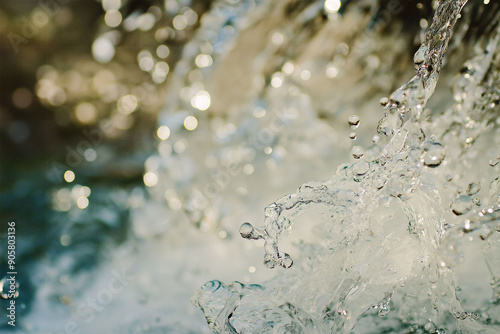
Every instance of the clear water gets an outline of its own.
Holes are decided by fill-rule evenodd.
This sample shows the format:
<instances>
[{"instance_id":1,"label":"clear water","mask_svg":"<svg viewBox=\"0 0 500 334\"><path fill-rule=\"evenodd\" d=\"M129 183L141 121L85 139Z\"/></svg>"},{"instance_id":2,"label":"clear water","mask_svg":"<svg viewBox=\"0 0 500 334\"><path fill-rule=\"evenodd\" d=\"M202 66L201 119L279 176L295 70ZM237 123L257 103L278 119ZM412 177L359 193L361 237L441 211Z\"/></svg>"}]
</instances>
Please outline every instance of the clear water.
<instances>
[{"instance_id":1,"label":"clear water","mask_svg":"<svg viewBox=\"0 0 500 334\"><path fill-rule=\"evenodd\" d=\"M496 58L498 54L500 32L498 23L486 40L475 45L478 55L466 62L462 71L453 81L453 105L430 116L426 112L427 101L434 93L454 26L466 1L440 1L424 40L414 57L415 76L381 102L385 108L385 114L378 124L378 135L387 137L386 143L373 145L365 151L355 146L352 153L357 162L340 165L333 177L326 181L305 183L294 193L280 198L265 208L263 228L244 222L239 231L244 239L264 241L264 265L269 268L282 267L287 269L276 274L274 278L260 285L226 284L216 280L208 282L193 296L193 302L203 310L210 328L218 333L250 333L389 332L440 332L495 333L499 331L499 278L500 262L498 238L500 211L498 179L485 158L486 152L477 152L476 141L483 141L483 149L494 148L487 141L495 142L498 148L497 114L490 113L498 98ZM491 281L489 288L492 298L477 295L460 298L456 289L457 273L465 257L468 261L486 261ZM314 232L313 240L296 242L296 257L291 257L278 242L294 230L298 214L308 215L312 212L320 213L322 218L307 219L308 229ZM478 258L468 259L469 253L463 250L472 242L481 252ZM347 121L354 130L361 119L352 114ZM467 308L468 298L478 299L474 309ZM486 189L481 193L481 183Z\"/></svg>"},{"instance_id":2,"label":"clear water","mask_svg":"<svg viewBox=\"0 0 500 334\"><path fill-rule=\"evenodd\" d=\"M119 247L109 246L108 258L93 271L61 276L72 263L71 255L61 256L56 263L40 264L32 280L39 282L33 306L25 320L24 331L36 333L63 332L74 324L85 333L443 333L499 333L500 329L500 177L499 58L500 29L497 4L461 0L427 1L434 18L420 19L420 27L410 29L397 18L403 11L401 3L391 1L383 7L372 1L251 1L215 1L169 76L169 95L159 119L158 152L147 159L145 179L148 192L135 191L121 199L132 207L131 226L127 241ZM89 303L101 300L114 276L124 270L129 278L125 287L95 308ZM411 61L405 56L413 44L421 44ZM485 27L473 22L478 17L490 17ZM414 13L420 10L416 4L404 8ZM475 37L473 23L482 31Z\"/></svg>"}]
</instances>

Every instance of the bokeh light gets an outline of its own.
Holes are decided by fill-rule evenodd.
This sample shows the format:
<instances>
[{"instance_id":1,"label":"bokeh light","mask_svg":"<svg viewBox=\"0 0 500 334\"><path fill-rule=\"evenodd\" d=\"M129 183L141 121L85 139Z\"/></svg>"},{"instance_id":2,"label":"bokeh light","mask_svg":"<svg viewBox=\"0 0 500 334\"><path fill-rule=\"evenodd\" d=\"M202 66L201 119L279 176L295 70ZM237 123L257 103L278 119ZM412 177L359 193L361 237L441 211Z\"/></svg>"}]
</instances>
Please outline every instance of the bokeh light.
<instances>
[{"instance_id":1,"label":"bokeh light","mask_svg":"<svg viewBox=\"0 0 500 334\"><path fill-rule=\"evenodd\" d=\"M95 107L91 103L85 102L81 102L83 103L78 104L75 109L75 115L79 122L83 123L84 124L91 124L97 121L97 111Z\"/></svg>"},{"instance_id":2,"label":"bokeh light","mask_svg":"<svg viewBox=\"0 0 500 334\"><path fill-rule=\"evenodd\" d=\"M209 55L204 54L200 54L195 58L195 62L198 67L203 68L208 67L212 65L213 61L212 57Z\"/></svg>"},{"instance_id":3,"label":"bokeh light","mask_svg":"<svg viewBox=\"0 0 500 334\"><path fill-rule=\"evenodd\" d=\"M74 181L75 179L75 175L73 171L69 170L67 170L64 174L64 178L66 182L70 183Z\"/></svg>"},{"instance_id":4,"label":"bokeh light","mask_svg":"<svg viewBox=\"0 0 500 334\"><path fill-rule=\"evenodd\" d=\"M101 63L107 63L113 58L115 54L115 50L114 46L109 39L108 39L104 37L100 37L94 41L92 45L92 53L95 60Z\"/></svg>"},{"instance_id":5,"label":"bokeh light","mask_svg":"<svg viewBox=\"0 0 500 334\"><path fill-rule=\"evenodd\" d=\"M33 95L29 89L25 88L19 88L14 91L14 92L12 96L12 101L15 106L20 109L24 109L30 106L33 100Z\"/></svg>"},{"instance_id":6,"label":"bokeh light","mask_svg":"<svg viewBox=\"0 0 500 334\"><path fill-rule=\"evenodd\" d=\"M197 128L198 124L198 123L197 119L193 116L189 116L185 118L184 122L184 126L186 129L191 131Z\"/></svg>"},{"instance_id":7,"label":"bokeh light","mask_svg":"<svg viewBox=\"0 0 500 334\"><path fill-rule=\"evenodd\" d=\"M195 108L202 111L207 110L210 106L211 102L211 98L209 93L205 91L199 91L199 92L195 94L191 100L191 105Z\"/></svg>"},{"instance_id":8,"label":"bokeh light","mask_svg":"<svg viewBox=\"0 0 500 334\"><path fill-rule=\"evenodd\" d=\"M341 1L339 0L326 0L324 4L324 7L327 12L332 13L337 13L341 6Z\"/></svg>"},{"instance_id":9,"label":"bokeh light","mask_svg":"<svg viewBox=\"0 0 500 334\"><path fill-rule=\"evenodd\" d=\"M172 23L174 28L178 30L183 30L187 27L188 23L188 21L184 15L179 15L175 16Z\"/></svg>"},{"instance_id":10,"label":"bokeh light","mask_svg":"<svg viewBox=\"0 0 500 334\"><path fill-rule=\"evenodd\" d=\"M115 27L119 26L122 21L122 17L121 13L118 10L114 9L110 9L112 10L108 10L105 15L105 23L110 27Z\"/></svg>"},{"instance_id":11,"label":"bokeh light","mask_svg":"<svg viewBox=\"0 0 500 334\"><path fill-rule=\"evenodd\" d=\"M160 126L157 130L157 135L159 139L163 140L167 140L170 136L171 132L169 128L168 127L163 125L164 126Z\"/></svg>"},{"instance_id":12,"label":"bokeh light","mask_svg":"<svg viewBox=\"0 0 500 334\"><path fill-rule=\"evenodd\" d=\"M152 187L156 186L158 182L158 175L152 172L148 172L144 174L143 178L144 184L148 187Z\"/></svg>"},{"instance_id":13,"label":"bokeh light","mask_svg":"<svg viewBox=\"0 0 500 334\"><path fill-rule=\"evenodd\" d=\"M120 9L121 5L121 0L102 0L102 6L105 11L114 10Z\"/></svg>"},{"instance_id":14,"label":"bokeh light","mask_svg":"<svg viewBox=\"0 0 500 334\"><path fill-rule=\"evenodd\" d=\"M170 51L167 45L160 45L159 47L158 45L156 52L158 57L163 58L167 58L169 56L170 52Z\"/></svg>"},{"instance_id":15,"label":"bokeh light","mask_svg":"<svg viewBox=\"0 0 500 334\"><path fill-rule=\"evenodd\" d=\"M138 106L138 101L136 96L129 94L123 96L118 100L117 105L118 110L122 113L127 115L137 110Z\"/></svg>"},{"instance_id":16,"label":"bokeh light","mask_svg":"<svg viewBox=\"0 0 500 334\"><path fill-rule=\"evenodd\" d=\"M89 202L88 198L84 196L80 196L77 200L77 204L78 208L83 209L87 208L89 204Z\"/></svg>"}]
</instances>

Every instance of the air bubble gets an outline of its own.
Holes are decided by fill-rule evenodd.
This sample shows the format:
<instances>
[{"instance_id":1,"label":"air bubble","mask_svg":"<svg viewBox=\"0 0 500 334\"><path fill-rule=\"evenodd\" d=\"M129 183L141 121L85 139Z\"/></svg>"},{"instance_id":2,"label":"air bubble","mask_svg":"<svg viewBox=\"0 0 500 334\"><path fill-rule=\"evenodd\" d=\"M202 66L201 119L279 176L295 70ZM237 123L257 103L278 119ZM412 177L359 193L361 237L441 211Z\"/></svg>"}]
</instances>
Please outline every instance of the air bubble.
<instances>
[{"instance_id":1,"label":"air bubble","mask_svg":"<svg viewBox=\"0 0 500 334\"><path fill-rule=\"evenodd\" d=\"M453 212L457 215L462 215L468 212L471 208L473 204L473 202L471 196L465 195L461 195L456 198L451 202L450 206Z\"/></svg>"}]
</instances>

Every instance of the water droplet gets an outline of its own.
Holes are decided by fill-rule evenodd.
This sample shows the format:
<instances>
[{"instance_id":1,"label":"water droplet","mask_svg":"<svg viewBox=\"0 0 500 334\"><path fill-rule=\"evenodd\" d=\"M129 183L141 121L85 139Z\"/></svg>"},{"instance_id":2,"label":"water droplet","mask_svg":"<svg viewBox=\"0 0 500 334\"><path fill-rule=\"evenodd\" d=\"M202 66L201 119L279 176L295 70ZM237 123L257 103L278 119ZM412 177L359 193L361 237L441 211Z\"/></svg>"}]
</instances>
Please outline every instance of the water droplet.
<instances>
[{"instance_id":1,"label":"water droplet","mask_svg":"<svg viewBox=\"0 0 500 334\"><path fill-rule=\"evenodd\" d=\"M455 318L460 320L464 320L468 317L468 313L467 312L457 311L452 311L452 313L455 317Z\"/></svg>"},{"instance_id":2,"label":"water droplet","mask_svg":"<svg viewBox=\"0 0 500 334\"><path fill-rule=\"evenodd\" d=\"M383 107L387 106L387 105L389 102L389 98L387 97L382 97L379 101L379 102Z\"/></svg>"},{"instance_id":3,"label":"water droplet","mask_svg":"<svg viewBox=\"0 0 500 334\"><path fill-rule=\"evenodd\" d=\"M352 129L356 129L359 126L360 120L359 116L355 115L350 115L348 119L348 122Z\"/></svg>"},{"instance_id":4,"label":"water droplet","mask_svg":"<svg viewBox=\"0 0 500 334\"><path fill-rule=\"evenodd\" d=\"M468 195L473 195L479 192L481 188L481 186L479 182L473 182L468 185L467 192Z\"/></svg>"},{"instance_id":5,"label":"water droplet","mask_svg":"<svg viewBox=\"0 0 500 334\"><path fill-rule=\"evenodd\" d=\"M475 141L475 138L469 137L467 137L465 141L465 146L466 148L470 148Z\"/></svg>"},{"instance_id":6,"label":"water droplet","mask_svg":"<svg viewBox=\"0 0 500 334\"><path fill-rule=\"evenodd\" d=\"M457 215L461 215L467 213L471 208L473 203L471 197L467 195L461 195L456 198L451 202L450 206L453 212Z\"/></svg>"},{"instance_id":7,"label":"water droplet","mask_svg":"<svg viewBox=\"0 0 500 334\"><path fill-rule=\"evenodd\" d=\"M376 189L380 190L381 189L383 188L386 182L386 179L385 179L381 177L378 177L374 179L374 183L373 184L375 185Z\"/></svg>"},{"instance_id":8,"label":"water droplet","mask_svg":"<svg viewBox=\"0 0 500 334\"><path fill-rule=\"evenodd\" d=\"M437 167L441 164L444 159L446 154L446 150L444 146L437 142L429 142L424 146L423 163L428 167L433 167L431 168Z\"/></svg>"},{"instance_id":9,"label":"water droplet","mask_svg":"<svg viewBox=\"0 0 500 334\"><path fill-rule=\"evenodd\" d=\"M378 314L380 317L384 317L387 316L390 312L390 307L387 303L387 305L381 305L379 311L378 310Z\"/></svg>"},{"instance_id":10,"label":"water droplet","mask_svg":"<svg viewBox=\"0 0 500 334\"><path fill-rule=\"evenodd\" d=\"M264 262L263 262L266 268L267 267L269 269L273 269L276 265L276 263L272 256L268 254L266 254L264 258Z\"/></svg>"},{"instance_id":11,"label":"water droplet","mask_svg":"<svg viewBox=\"0 0 500 334\"><path fill-rule=\"evenodd\" d=\"M356 133L353 132L349 134L349 138L353 140L355 140L357 137Z\"/></svg>"},{"instance_id":12,"label":"water droplet","mask_svg":"<svg viewBox=\"0 0 500 334\"><path fill-rule=\"evenodd\" d=\"M369 169L369 163L364 160L360 160L360 161L353 165L353 173L357 176L361 176L367 173Z\"/></svg>"},{"instance_id":13,"label":"water droplet","mask_svg":"<svg viewBox=\"0 0 500 334\"><path fill-rule=\"evenodd\" d=\"M352 149L352 156L356 159L360 159L364 154L364 152L362 148L358 146L354 146Z\"/></svg>"},{"instance_id":14,"label":"water droplet","mask_svg":"<svg viewBox=\"0 0 500 334\"><path fill-rule=\"evenodd\" d=\"M243 224L242 224L239 231L241 236L246 239L257 240L263 237L262 236L250 223L245 223Z\"/></svg>"},{"instance_id":15,"label":"water droplet","mask_svg":"<svg viewBox=\"0 0 500 334\"><path fill-rule=\"evenodd\" d=\"M285 253L283 257L283 258L280 259L280 262L281 266L285 268L289 268L293 265L293 261L289 255L290 254Z\"/></svg>"},{"instance_id":16,"label":"water droplet","mask_svg":"<svg viewBox=\"0 0 500 334\"><path fill-rule=\"evenodd\" d=\"M416 185L416 179L412 171L405 169L393 173L395 174L389 179L388 183L391 195L403 199L407 199L411 197L413 192Z\"/></svg>"},{"instance_id":17,"label":"water droplet","mask_svg":"<svg viewBox=\"0 0 500 334\"><path fill-rule=\"evenodd\" d=\"M218 280L213 280L208 282L200 289L207 291L206 290L213 292L219 289L222 285L222 283Z\"/></svg>"},{"instance_id":18,"label":"water droplet","mask_svg":"<svg viewBox=\"0 0 500 334\"><path fill-rule=\"evenodd\" d=\"M242 283L237 281L234 281L228 285L229 290L231 290L233 292L238 292L238 293L242 291L245 287L246 286ZM253 267L254 269L256 268L254 267Z\"/></svg>"},{"instance_id":19,"label":"water droplet","mask_svg":"<svg viewBox=\"0 0 500 334\"><path fill-rule=\"evenodd\" d=\"M414 61L415 65L419 65L423 63L428 52L428 50L427 46L423 45L416 51L416 52L414 55Z\"/></svg>"}]
</instances>

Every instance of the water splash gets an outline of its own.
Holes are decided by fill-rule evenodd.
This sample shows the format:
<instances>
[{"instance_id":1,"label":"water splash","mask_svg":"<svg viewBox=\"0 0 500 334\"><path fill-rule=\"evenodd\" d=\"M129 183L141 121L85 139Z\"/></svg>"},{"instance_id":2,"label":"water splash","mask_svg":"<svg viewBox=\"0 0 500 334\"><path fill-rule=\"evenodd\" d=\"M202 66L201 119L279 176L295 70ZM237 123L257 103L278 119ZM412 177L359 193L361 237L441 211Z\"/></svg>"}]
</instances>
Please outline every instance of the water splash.
<instances>
[{"instance_id":1,"label":"water splash","mask_svg":"<svg viewBox=\"0 0 500 334\"><path fill-rule=\"evenodd\" d=\"M413 57L416 75L387 98L379 100L386 111L377 128L379 135L390 137L385 147L377 144L366 152L356 146L353 150L353 157L360 160L353 165L343 164L329 181L305 183L293 194L284 196L265 208L264 227L255 227L247 222L240 227L242 238L264 241L264 264L269 268L290 268L257 290L226 288L219 282L223 292L213 293L211 288L203 288L194 296L194 303L203 309L212 330L221 333L267 332L282 333L350 332L356 325L363 329L364 320L370 318L374 308L379 316L397 323L394 332L410 325L425 332L457 331L494 333L499 330L500 270L498 263L500 220L500 189L498 177L491 183L488 205L480 209L481 201L475 196L481 189L478 181L472 182L450 202L449 210L443 204L452 194L470 168L465 168L474 158L468 151L495 118L487 107L499 94L493 92L497 79L498 69L494 62L500 40L500 25L491 34L482 53L464 64L467 70L454 81L455 104L446 110L431 123L424 118L426 104L434 92L453 29L466 2L448 0L439 3L424 41ZM474 236L487 243L481 244L492 278L493 301L484 305L477 313L465 311L458 297L453 270L460 264L460 247ZM318 211L326 218L310 227L316 237L314 242L302 242L297 245L299 257L294 260L278 246L280 239L290 233L299 213ZM357 128L360 118L352 115L348 123ZM460 170L452 175L454 166L460 166ZM479 50L484 40L475 45Z\"/></svg>"}]
</instances>

